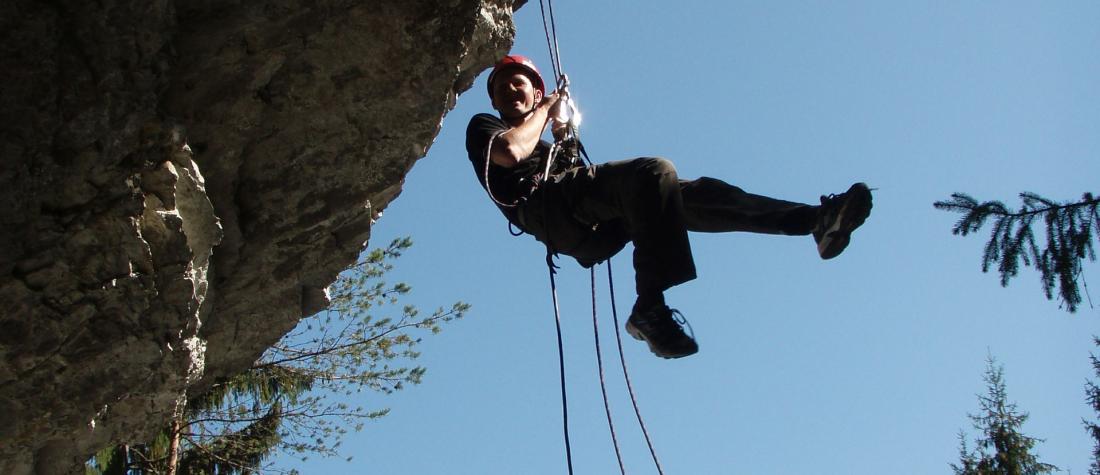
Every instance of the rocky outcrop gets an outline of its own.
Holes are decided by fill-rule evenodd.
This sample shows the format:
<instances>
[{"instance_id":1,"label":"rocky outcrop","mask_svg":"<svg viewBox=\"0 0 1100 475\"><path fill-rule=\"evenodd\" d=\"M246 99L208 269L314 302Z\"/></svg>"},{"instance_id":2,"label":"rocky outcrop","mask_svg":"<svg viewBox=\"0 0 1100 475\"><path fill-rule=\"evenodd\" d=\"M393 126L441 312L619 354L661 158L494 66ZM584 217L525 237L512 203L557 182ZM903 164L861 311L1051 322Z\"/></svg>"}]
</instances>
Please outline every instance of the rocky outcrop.
<instances>
[{"instance_id":1,"label":"rocky outcrop","mask_svg":"<svg viewBox=\"0 0 1100 475\"><path fill-rule=\"evenodd\" d=\"M242 370L305 316L327 305L324 289L365 247L373 220L399 192L404 175L425 154L457 94L469 88L476 75L506 51L513 35L511 0L381 1L377 2L300 0L175 2L170 0L80 2L15 0L0 4L0 65L5 85L0 92L0 302L0 450L0 474L76 472L92 451L112 443L142 440L165 423L181 394L199 390L212 378Z\"/></svg>"}]
</instances>

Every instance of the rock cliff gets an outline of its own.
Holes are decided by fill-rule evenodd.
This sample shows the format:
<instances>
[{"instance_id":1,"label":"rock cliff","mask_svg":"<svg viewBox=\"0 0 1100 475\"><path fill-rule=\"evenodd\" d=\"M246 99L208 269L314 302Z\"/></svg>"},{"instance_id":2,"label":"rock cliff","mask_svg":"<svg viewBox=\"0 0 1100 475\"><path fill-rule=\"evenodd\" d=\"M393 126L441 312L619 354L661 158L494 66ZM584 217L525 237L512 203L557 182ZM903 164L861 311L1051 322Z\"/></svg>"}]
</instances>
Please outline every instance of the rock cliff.
<instances>
[{"instance_id":1,"label":"rock cliff","mask_svg":"<svg viewBox=\"0 0 1100 475\"><path fill-rule=\"evenodd\" d=\"M245 1L103 0L98 2L13 0L0 3L0 204L0 396L0 474L82 472L81 463L97 449L113 443L142 440L162 426L187 391L197 392L212 378L244 369L302 317L326 307L325 287L364 249L374 218L399 194L404 175L426 152L457 95L511 46L513 0L275 0Z\"/></svg>"}]
</instances>

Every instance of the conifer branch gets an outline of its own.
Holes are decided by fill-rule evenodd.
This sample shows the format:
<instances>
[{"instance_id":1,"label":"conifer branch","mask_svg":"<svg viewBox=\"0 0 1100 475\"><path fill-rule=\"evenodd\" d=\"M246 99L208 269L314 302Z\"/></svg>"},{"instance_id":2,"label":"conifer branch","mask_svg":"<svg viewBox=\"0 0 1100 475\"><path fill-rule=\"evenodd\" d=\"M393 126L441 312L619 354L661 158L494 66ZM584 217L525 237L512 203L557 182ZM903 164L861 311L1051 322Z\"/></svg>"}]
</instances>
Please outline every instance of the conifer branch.
<instances>
[{"instance_id":1,"label":"conifer branch","mask_svg":"<svg viewBox=\"0 0 1100 475\"><path fill-rule=\"evenodd\" d=\"M1100 419L1093 421L1081 419L1087 431L1092 438L1094 443L1092 452L1093 458L1088 471L1089 475L1100 475ZM1085 385L1086 401L1096 414L1100 418L1100 388L1092 381L1087 380ZM1100 361L1095 354L1090 354L1089 359L1095 375L1100 378ZM1094 336L1093 341L1094 345L1100 347L1100 339Z\"/></svg>"},{"instance_id":2,"label":"conifer branch","mask_svg":"<svg viewBox=\"0 0 1100 475\"><path fill-rule=\"evenodd\" d=\"M385 416L389 409L367 411L346 399L363 389L388 394L411 384L418 384L427 370L405 364L418 357L419 333L439 333L443 324L463 317L469 306L461 301L422 317L414 305L398 305L398 299L412 291L406 283L388 285L382 280L396 258L412 244L406 237L366 254L363 259L345 272L329 287L332 294L330 309L305 318L300 326L271 348L245 372L215 382L201 394L190 395L185 411L186 425L175 432L186 436L184 456L179 460L180 473L220 473L225 475L276 472L264 459L276 451L301 454L338 455L342 437L351 430L362 430L364 422ZM169 428L140 449L138 466L128 472L132 475L152 475L161 471L169 462L165 455ZM122 448L115 446L100 452L86 465L89 474L113 475L112 455ZM374 311L395 313L395 317L371 315Z\"/></svg>"},{"instance_id":3,"label":"conifer branch","mask_svg":"<svg viewBox=\"0 0 1100 475\"><path fill-rule=\"evenodd\" d=\"M1044 440L1022 434L1022 427L1028 418L1028 413L1019 411L1016 405L1008 399L1003 367L997 364L991 354L987 359L986 369L983 379L986 384L986 393L977 395L981 413L967 415L978 434L974 441L974 449L970 448L965 433L960 431L958 438L960 442L959 451L960 464L950 464L956 475L976 475L1009 474L1032 475L1047 474L1059 471L1057 466L1040 461L1034 452L1035 446Z\"/></svg>"},{"instance_id":4,"label":"conifer branch","mask_svg":"<svg viewBox=\"0 0 1100 475\"><path fill-rule=\"evenodd\" d=\"M1080 287L1083 260L1096 261L1093 235L1100 239L1100 200L1091 193L1084 193L1080 202L1059 203L1029 192L1020 193L1022 204L1018 210L1011 211L1000 201L981 202L964 193L953 193L950 200L934 202L934 208L963 214L952 229L953 234L966 236L983 228L987 221L993 221L990 237L983 250L982 271L987 273L992 265L996 264L1002 286L1007 286L1010 280L1018 275L1021 263L1039 271L1043 291L1048 299L1053 299L1057 288L1057 293L1067 311L1074 313L1082 301ZM1040 247L1032 228L1037 218L1043 218L1045 245Z\"/></svg>"},{"instance_id":5,"label":"conifer branch","mask_svg":"<svg viewBox=\"0 0 1100 475\"><path fill-rule=\"evenodd\" d=\"M256 362L251 369L255 370L275 366L284 366L290 363L367 345L387 337L394 333L413 328L423 328L427 325L460 317L467 307L456 307L450 311L433 316L420 321L410 322L405 318L381 332L362 339L348 339L340 338L330 346L325 346L309 351L294 351L292 356L267 361L261 360Z\"/></svg>"}]
</instances>

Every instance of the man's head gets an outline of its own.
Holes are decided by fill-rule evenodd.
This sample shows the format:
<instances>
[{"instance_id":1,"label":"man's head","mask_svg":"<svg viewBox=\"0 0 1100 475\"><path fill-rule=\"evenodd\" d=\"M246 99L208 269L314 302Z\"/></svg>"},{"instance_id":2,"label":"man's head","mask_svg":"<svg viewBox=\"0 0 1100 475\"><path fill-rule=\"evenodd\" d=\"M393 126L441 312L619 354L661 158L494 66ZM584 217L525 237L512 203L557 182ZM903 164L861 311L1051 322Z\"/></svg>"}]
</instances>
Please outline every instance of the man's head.
<instances>
[{"instance_id":1,"label":"man's head","mask_svg":"<svg viewBox=\"0 0 1100 475\"><path fill-rule=\"evenodd\" d=\"M490 98L494 109L498 111L504 119L513 119L523 117L541 102L546 91L543 79L532 61L524 56L516 55L506 56L497 63L489 77L487 84Z\"/></svg>"}]
</instances>

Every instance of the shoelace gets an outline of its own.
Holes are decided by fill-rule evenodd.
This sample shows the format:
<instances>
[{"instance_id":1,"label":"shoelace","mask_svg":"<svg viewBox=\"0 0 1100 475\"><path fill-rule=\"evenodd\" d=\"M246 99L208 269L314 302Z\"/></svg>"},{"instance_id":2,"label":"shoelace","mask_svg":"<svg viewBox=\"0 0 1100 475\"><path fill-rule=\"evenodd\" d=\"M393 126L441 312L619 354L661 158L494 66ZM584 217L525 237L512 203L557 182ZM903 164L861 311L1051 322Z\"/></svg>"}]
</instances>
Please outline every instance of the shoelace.
<instances>
[{"instance_id":1,"label":"shoelace","mask_svg":"<svg viewBox=\"0 0 1100 475\"><path fill-rule=\"evenodd\" d=\"M845 194L837 194L821 195L820 199L822 212L815 226L815 231L822 230L822 224L830 222L838 218L840 213L841 207L839 201L845 198ZM827 228L829 226L823 226Z\"/></svg>"},{"instance_id":2,"label":"shoelace","mask_svg":"<svg viewBox=\"0 0 1100 475\"><path fill-rule=\"evenodd\" d=\"M692 340L695 340L695 337L693 329L689 322L686 318L681 312L676 309L670 309L673 321L679 325L681 329L686 325L689 332Z\"/></svg>"},{"instance_id":3,"label":"shoelace","mask_svg":"<svg viewBox=\"0 0 1100 475\"><path fill-rule=\"evenodd\" d=\"M845 197L846 193L840 193L842 194L837 194L821 195L820 198L821 204L824 205L828 203L834 202Z\"/></svg>"}]
</instances>

